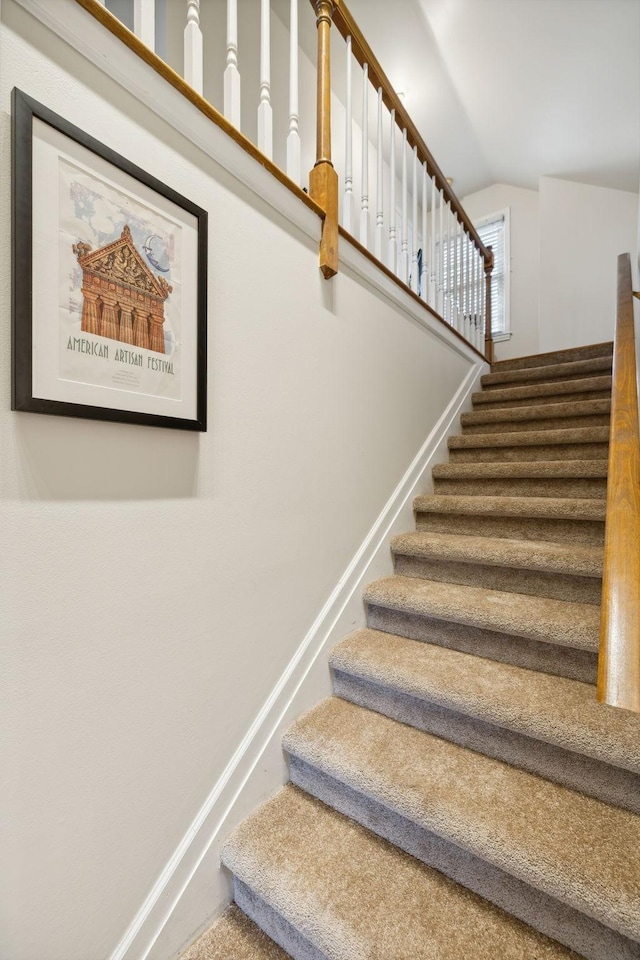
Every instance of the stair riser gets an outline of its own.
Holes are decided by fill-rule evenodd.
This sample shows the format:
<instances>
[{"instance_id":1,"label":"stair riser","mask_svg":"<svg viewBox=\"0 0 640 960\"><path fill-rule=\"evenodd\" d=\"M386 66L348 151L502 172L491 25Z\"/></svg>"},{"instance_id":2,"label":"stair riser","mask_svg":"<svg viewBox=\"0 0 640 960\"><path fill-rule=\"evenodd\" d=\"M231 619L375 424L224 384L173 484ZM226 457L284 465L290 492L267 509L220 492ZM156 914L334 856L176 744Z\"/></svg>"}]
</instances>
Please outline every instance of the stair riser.
<instances>
[{"instance_id":1,"label":"stair riser","mask_svg":"<svg viewBox=\"0 0 640 960\"><path fill-rule=\"evenodd\" d=\"M508 517L485 515L446 514L428 513L416 513L416 530L463 535L505 538L514 538L522 540L538 540L563 543L581 543L595 545L604 545L604 522L596 521L580 521L518 517Z\"/></svg>"},{"instance_id":2,"label":"stair riser","mask_svg":"<svg viewBox=\"0 0 640 960\"><path fill-rule=\"evenodd\" d=\"M462 435L479 434L500 434L508 432L524 432L546 430L586 428L594 426L610 426L610 414L565 417L561 418L517 420L483 423L463 423L462 430Z\"/></svg>"},{"instance_id":3,"label":"stair riser","mask_svg":"<svg viewBox=\"0 0 640 960\"><path fill-rule=\"evenodd\" d=\"M501 446L491 447L449 448L449 462L462 463L509 462L553 461L574 460L608 460L608 443L586 443L582 444L527 445L508 447Z\"/></svg>"},{"instance_id":4,"label":"stair riser","mask_svg":"<svg viewBox=\"0 0 640 960\"><path fill-rule=\"evenodd\" d=\"M501 591L586 603L599 604L601 600L602 584L600 579L589 577L581 577L558 573L548 573L532 570L432 559L396 554L394 558L395 574L430 580L495 589L498 583Z\"/></svg>"},{"instance_id":5,"label":"stair riser","mask_svg":"<svg viewBox=\"0 0 640 960\"><path fill-rule=\"evenodd\" d=\"M539 497L606 499L606 478L572 478L510 478L506 479L492 478L479 478L456 480L434 478L434 494L439 495L485 496L520 497L526 496Z\"/></svg>"},{"instance_id":6,"label":"stair riser","mask_svg":"<svg viewBox=\"0 0 640 960\"><path fill-rule=\"evenodd\" d=\"M407 694L334 669L333 674L335 694L354 703L472 750L500 760L634 813L640 813L640 776L631 772L472 717L451 708L432 703Z\"/></svg>"},{"instance_id":7,"label":"stair riser","mask_svg":"<svg viewBox=\"0 0 640 960\"><path fill-rule=\"evenodd\" d=\"M366 796L292 755L290 759L290 776L293 783L325 803L376 833L426 864L436 869L545 934L575 950L588 960L638 960L638 946L605 926L475 856L467 851L427 830L374 799Z\"/></svg>"},{"instance_id":8,"label":"stair riser","mask_svg":"<svg viewBox=\"0 0 640 960\"><path fill-rule=\"evenodd\" d=\"M592 652L529 639L449 621L430 619L421 615L370 604L366 605L367 625L373 629L429 643L546 673L595 684L597 671L597 654Z\"/></svg>"},{"instance_id":9,"label":"stair riser","mask_svg":"<svg viewBox=\"0 0 640 960\"><path fill-rule=\"evenodd\" d=\"M556 404L569 401L610 400L612 390L608 388L570 393L551 393L544 395L530 395L511 397L500 399L494 399L490 393L473 394L472 401L475 410L493 410L525 407Z\"/></svg>"},{"instance_id":10,"label":"stair riser","mask_svg":"<svg viewBox=\"0 0 640 960\"><path fill-rule=\"evenodd\" d=\"M481 379L482 391L489 391L514 386L521 386L545 383L556 383L582 379L588 376L611 376L612 365L610 359L603 359L591 362L579 370L572 371L570 370L552 374L547 374L540 372L532 375L533 367L526 371L513 371L484 375Z\"/></svg>"},{"instance_id":11,"label":"stair riser","mask_svg":"<svg viewBox=\"0 0 640 960\"><path fill-rule=\"evenodd\" d=\"M492 372L500 372L533 368L567 362L573 362L601 357L611 358L613 354L612 343L591 345L554 352L546 354L517 358L495 362L492 366Z\"/></svg>"},{"instance_id":12,"label":"stair riser","mask_svg":"<svg viewBox=\"0 0 640 960\"><path fill-rule=\"evenodd\" d=\"M331 960L326 953L322 952L312 944L287 920L246 884L234 876L233 890L235 904L274 941L286 951L293 960ZM230 956L227 960L237 960Z\"/></svg>"}]
</instances>

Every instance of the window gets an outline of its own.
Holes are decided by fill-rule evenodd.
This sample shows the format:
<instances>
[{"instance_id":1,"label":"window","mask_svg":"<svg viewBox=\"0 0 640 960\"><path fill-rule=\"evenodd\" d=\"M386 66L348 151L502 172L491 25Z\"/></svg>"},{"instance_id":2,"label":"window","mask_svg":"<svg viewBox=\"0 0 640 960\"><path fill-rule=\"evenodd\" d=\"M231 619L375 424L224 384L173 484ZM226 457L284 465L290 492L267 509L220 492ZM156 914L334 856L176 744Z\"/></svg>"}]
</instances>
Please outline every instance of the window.
<instances>
[{"instance_id":1,"label":"window","mask_svg":"<svg viewBox=\"0 0 640 960\"><path fill-rule=\"evenodd\" d=\"M510 338L510 319L509 315L510 285L509 281L510 273L510 209L504 210L476 221L474 225L483 244L492 248L494 264L491 276L491 325L493 338L498 340Z\"/></svg>"}]
</instances>

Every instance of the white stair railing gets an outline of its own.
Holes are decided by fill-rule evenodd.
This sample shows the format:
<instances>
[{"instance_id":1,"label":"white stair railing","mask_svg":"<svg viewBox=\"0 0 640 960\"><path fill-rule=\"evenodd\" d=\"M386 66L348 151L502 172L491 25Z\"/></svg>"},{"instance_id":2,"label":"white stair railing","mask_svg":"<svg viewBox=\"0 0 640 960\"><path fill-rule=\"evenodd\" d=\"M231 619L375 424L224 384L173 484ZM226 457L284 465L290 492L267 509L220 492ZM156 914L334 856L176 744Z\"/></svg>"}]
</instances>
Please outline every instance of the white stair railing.
<instances>
[{"instance_id":1,"label":"white stair railing","mask_svg":"<svg viewBox=\"0 0 640 960\"><path fill-rule=\"evenodd\" d=\"M133 0L133 12L134 32L139 39L148 46L151 50L155 50L155 0Z\"/></svg>"},{"instance_id":2,"label":"white stair railing","mask_svg":"<svg viewBox=\"0 0 640 960\"><path fill-rule=\"evenodd\" d=\"M198 93L203 94L203 36L200 27L200 0L187 0L187 22L184 33L184 78Z\"/></svg>"},{"instance_id":3,"label":"white stair railing","mask_svg":"<svg viewBox=\"0 0 640 960\"><path fill-rule=\"evenodd\" d=\"M298 0L290 0L289 45L289 119L287 143L287 174L296 184L300 184L302 176L301 167L301 144L299 130L299 105L298 34Z\"/></svg>"},{"instance_id":4,"label":"white stair railing","mask_svg":"<svg viewBox=\"0 0 640 960\"><path fill-rule=\"evenodd\" d=\"M344 155L320 158L343 180L340 224L456 331L481 351L485 348L485 326L491 306L486 285L490 282L491 256L406 112L403 95L395 92L342 0L312 0L318 29L333 25L346 42L346 85L343 91L330 91L345 104ZM259 0L241 8L244 15L255 18L254 28L259 25L259 51L250 50L242 55L259 57L256 147L301 186L303 171L298 70L300 69L299 18L307 5L291 0L280 6L276 14L271 9L272 0ZM181 25L184 33L183 64L169 64L181 70L186 81L201 96L204 88L204 61L206 56L208 77L222 74L223 116L241 131L241 115L255 116L251 103L253 91L246 90L243 104L238 50L238 0L226 0L226 41L223 60L213 44L209 50L207 36L202 32L203 0L168 0L168 4L156 4L155 0L117 0L121 11L124 3L127 22L133 22L137 37L153 50L155 43L156 17L167 12L167 24L158 23L158 37L167 32L175 36L179 6L186 16ZM330 124L320 116L330 105L329 45L318 46L319 76L324 76L315 127L330 137ZM275 125L273 106L276 91L288 83L288 115L285 123ZM362 80L361 114L353 116L353 61L356 60ZM327 211L327 199L315 184L311 196ZM100 4L115 8L115 0L76 0L83 5ZM354 171L354 135L360 147L360 162ZM286 130L286 142L274 142L274 131ZM376 99L370 122L370 83ZM282 5L289 14L288 24L279 19ZM354 196L359 196L359 216L356 221ZM338 221L334 217L333 236L337 239ZM176 59L181 55L170 45L171 56ZM287 41L282 42L288 28L288 75L287 70ZM375 175L375 193L369 175Z\"/></svg>"},{"instance_id":5,"label":"white stair railing","mask_svg":"<svg viewBox=\"0 0 640 960\"><path fill-rule=\"evenodd\" d=\"M270 44L270 0L260 0L260 87L258 113L258 147L270 160L273 156L273 116L271 102L271 67Z\"/></svg>"},{"instance_id":6,"label":"white stair railing","mask_svg":"<svg viewBox=\"0 0 640 960\"><path fill-rule=\"evenodd\" d=\"M237 0L227 0L226 67L224 73L224 115L237 129L241 129L241 79L238 64L238 33Z\"/></svg>"}]
</instances>

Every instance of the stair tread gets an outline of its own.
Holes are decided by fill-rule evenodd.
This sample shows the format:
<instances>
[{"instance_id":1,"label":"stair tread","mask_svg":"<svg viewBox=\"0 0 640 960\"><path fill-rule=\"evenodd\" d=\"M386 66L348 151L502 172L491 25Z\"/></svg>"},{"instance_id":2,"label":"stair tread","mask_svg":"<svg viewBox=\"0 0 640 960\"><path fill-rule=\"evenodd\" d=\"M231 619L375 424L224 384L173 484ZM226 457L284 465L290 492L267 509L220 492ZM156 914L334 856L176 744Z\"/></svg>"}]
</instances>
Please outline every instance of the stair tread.
<instances>
[{"instance_id":1,"label":"stair tread","mask_svg":"<svg viewBox=\"0 0 640 960\"><path fill-rule=\"evenodd\" d=\"M538 397L578 393L585 393L597 391L611 391L612 376L598 376L550 383L543 382L511 387L497 388L484 392L473 392L472 397L473 404L497 403L501 401L516 400Z\"/></svg>"},{"instance_id":2,"label":"stair tread","mask_svg":"<svg viewBox=\"0 0 640 960\"><path fill-rule=\"evenodd\" d=\"M607 341L602 343L586 345L580 347L566 348L559 350L496 361L492 362L492 371L515 369L545 365L603 356L613 356L613 341Z\"/></svg>"},{"instance_id":3,"label":"stair tread","mask_svg":"<svg viewBox=\"0 0 640 960\"><path fill-rule=\"evenodd\" d=\"M231 905L213 926L194 943L185 953L180 955L180 960L290 960L290 956L283 950L258 927L235 905Z\"/></svg>"},{"instance_id":4,"label":"stair tread","mask_svg":"<svg viewBox=\"0 0 640 960\"><path fill-rule=\"evenodd\" d=\"M394 610L481 628L497 632L594 652L599 648L600 609L592 604L559 600L402 576L393 576L374 581L367 586L364 593L365 602Z\"/></svg>"},{"instance_id":5,"label":"stair tread","mask_svg":"<svg viewBox=\"0 0 640 960\"><path fill-rule=\"evenodd\" d=\"M593 459L595 460L554 460L478 462L456 462L439 464L433 467L432 474L434 479L445 478L450 479L513 478L565 478L606 477L608 465L606 460Z\"/></svg>"},{"instance_id":6,"label":"stair tread","mask_svg":"<svg viewBox=\"0 0 640 960\"><path fill-rule=\"evenodd\" d=\"M596 399L544 404L496 409L483 409L466 412L461 415L462 426L483 423L522 421L533 419L559 419L592 415L606 415L610 414L611 399Z\"/></svg>"},{"instance_id":7,"label":"stair tread","mask_svg":"<svg viewBox=\"0 0 640 960\"><path fill-rule=\"evenodd\" d=\"M532 446L567 445L591 443L609 443L609 427L605 426L513 432L506 431L499 433L478 433L457 435L449 438L448 445L450 449L484 448L518 446Z\"/></svg>"},{"instance_id":8,"label":"stair tread","mask_svg":"<svg viewBox=\"0 0 640 960\"><path fill-rule=\"evenodd\" d=\"M427 559L446 560L497 566L506 566L555 573L566 573L578 576L599 578L602 574L603 546L576 544L567 545L546 541L522 540L503 538L479 537L455 534L434 533L426 531L413 531L394 536L390 545L393 553Z\"/></svg>"},{"instance_id":9,"label":"stair tread","mask_svg":"<svg viewBox=\"0 0 640 960\"><path fill-rule=\"evenodd\" d=\"M413 505L417 512L476 515L493 515L507 517L517 517L588 520L605 521L605 504L603 500L592 498L512 497L488 496L421 495L414 498Z\"/></svg>"},{"instance_id":10,"label":"stair tread","mask_svg":"<svg viewBox=\"0 0 640 960\"><path fill-rule=\"evenodd\" d=\"M481 381L483 388L492 387L497 384L534 382L552 378L566 378L582 374L587 374L605 370L611 373L612 363L612 357L604 356L581 360L565 361L560 363L543 365L536 367L529 367L517 370L493 371L482 376Z\"/></svg>"},{"instance_id":11,"label":"stair tread","mask_svg":"<svg viewBox=\"0 0 640 960\"><path fill-rule=\"evenodd\" d=\"M466 955L478 960L524 960L578 960L576 954L545 937L294 786L287 786L240 825L226 842L222 852L223 863L298 930L319 953L333 960L363 960L377 956L386 960L457 960Z\"/></svg>"},{"instance_id":12,"label":"stair tread","mask_svg":"<svg viewBox=\"0 0 640 960\"><path fill-rule=\"evenodd\" d=\"M296 721L284 736L284 749L331 777L537 889L582 912L626 936L640 939L640 817L583 795L492 758L474 752L333 696Z\"/></svg>"},{"instance_id":13,"label":"stair tread","mask_svg":"<svg viewBox=\"0 0 640 960\"><path fill-rule=\"evenodd\" d=\"M512 665L370 629L364 628L352 634L332 649L330 660L332 667L362 679L501 727L636 773L640 773L640 715L599 704L595 699L592 685Z\"/></svg>"}]
</instances>

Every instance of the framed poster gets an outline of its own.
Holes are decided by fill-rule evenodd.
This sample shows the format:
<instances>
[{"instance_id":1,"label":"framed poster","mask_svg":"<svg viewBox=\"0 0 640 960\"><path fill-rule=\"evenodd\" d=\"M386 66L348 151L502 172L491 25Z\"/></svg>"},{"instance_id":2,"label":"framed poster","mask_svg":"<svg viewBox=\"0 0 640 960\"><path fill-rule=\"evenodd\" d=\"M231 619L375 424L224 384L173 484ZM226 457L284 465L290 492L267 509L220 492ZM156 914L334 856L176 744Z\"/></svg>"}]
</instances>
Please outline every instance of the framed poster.
<instances>
[{"instance_id":1,"label":"framed poster","mask_svg":"<svg viewBox=\"0 0 640 960\"><path fill-rule=\"evenodd\" d=\"M13 94L13 378L12 409L203 431L206 427L207 213L163 183L15 88Z\"/></svg>"}]
</instances>

